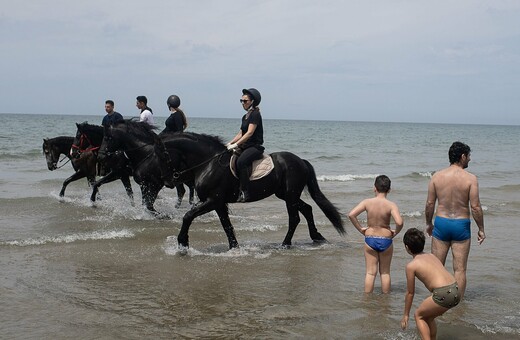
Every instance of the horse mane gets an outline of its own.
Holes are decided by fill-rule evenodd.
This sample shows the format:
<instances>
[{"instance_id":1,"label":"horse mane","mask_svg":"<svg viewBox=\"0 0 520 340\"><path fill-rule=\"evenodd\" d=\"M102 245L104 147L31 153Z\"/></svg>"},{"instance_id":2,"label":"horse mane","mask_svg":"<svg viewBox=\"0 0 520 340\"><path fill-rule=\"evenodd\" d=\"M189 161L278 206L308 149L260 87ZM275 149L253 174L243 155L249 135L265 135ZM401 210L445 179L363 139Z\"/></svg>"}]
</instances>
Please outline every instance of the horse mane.
<instances>
[{"instance_id":1,"label":"horse mane","mask_svg":"<svg viewBox=\"0 0 520 340\"><path fill-rule=\"evenodd\" d=\"M124 124L127 128L129 133L139 136L141 136L145 139L150 140L155 143L158 137L155 131L157 127L144 122L137 121L136 118L129 118L131 119L126 119L122 121L115 124L114 127L117 127Z\"/></svg>"},{"instance_id":2,"label":"horse mane","mask_svg":"<svg viewBox=\"0 0 520 340\"><path fill-rule=\"evenodd\" d=\"M210 135L206 134L200 134L192 132L184 132L181 134L184 138L185 137L189 138L195 141L201 141L205 142L209 144L214 144L218 147L224 148L225 146L223 141L221 137L219 136Z\"/></svg>"},{"instance_id":3,"label":"horse mane","mask_svg":"<svg viewBox=\"0 0 520 340\"><path fill-rule=\"evenodd\" d=\"M64 145L70 147L70 145L72 145L75 138L76 137L68 136L57 136L59 137L49 138L44 138L43 141L43 147L47 146L48 147L52 147L52 145L57 145L61 146Z\"/></svg>"},{"instance_id":4,"label":"horse mane","mask_svg":"<svg viewBox=\"0 0 520 340\"><path fill-rule=\"evenodd\" d=\"M46 143L59 144L72 144L73 141L75 137L71 136L59 136L57 137L44 139L45 144Z\"/></svg>"},{"instance_id":5,"label":"horse mane","mask_svg":"<svg viewBox=\"0 0 520 340\"><path fill-rule=\"evenodd\" d=\"M85 133L91 132L99 134L103 134L103 126L90 124L86 121L82 123L79 123L78 125L78 129L79 129L83 132L87 132Z\"/></svg>"}]
</instances>

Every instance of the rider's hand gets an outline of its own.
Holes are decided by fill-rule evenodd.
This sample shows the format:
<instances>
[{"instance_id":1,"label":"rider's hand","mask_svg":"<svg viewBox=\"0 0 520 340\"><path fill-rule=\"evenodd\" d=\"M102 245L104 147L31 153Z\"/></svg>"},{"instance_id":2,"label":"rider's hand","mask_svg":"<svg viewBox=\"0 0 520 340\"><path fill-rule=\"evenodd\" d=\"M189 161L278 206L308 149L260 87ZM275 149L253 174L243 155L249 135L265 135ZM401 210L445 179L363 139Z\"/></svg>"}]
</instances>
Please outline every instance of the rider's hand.
<instances>
[{"instance_id":1,"label":"rider's hand","mask_svg":"<svg viewBox=\"0 0 520 340\"><path fill-rule=\"evenodd\" d=\"M228 150L233 150L237 148L238 146L238 144L236 143L232 143L234 144L228 144L227 147Z\"/></svg>"}]
</instances>

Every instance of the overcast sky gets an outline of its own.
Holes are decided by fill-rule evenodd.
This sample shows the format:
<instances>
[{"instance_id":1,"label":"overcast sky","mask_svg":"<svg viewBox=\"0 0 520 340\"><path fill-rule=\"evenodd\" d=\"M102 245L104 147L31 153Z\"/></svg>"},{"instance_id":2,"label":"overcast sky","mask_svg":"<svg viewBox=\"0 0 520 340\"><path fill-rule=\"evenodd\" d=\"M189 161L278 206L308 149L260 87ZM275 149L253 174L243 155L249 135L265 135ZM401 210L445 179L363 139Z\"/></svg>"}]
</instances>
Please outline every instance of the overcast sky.
<instances>
[{"instance_id":1,"label":"overcast sky","mask_svg":"<svg viewBox=\"0 0 520 340\"><path fill-rule=\"evenodd\" d=\"M261 110L264 118L363 121L500 124L520 125L520 0L399 1L215 0L158 1L112 0L25 0L21 1L4 1L0 7L1 99L3 113L79 114L103 115L105 99L114 99L117 110L126 117L137 116L136 95L146 95L156 115L167 116L166 98L171 94L179 94L184 112L193 117L240 117L243 113L239 100L243 88L256 87L262 94Z\"/></svg>"}]
</instances>

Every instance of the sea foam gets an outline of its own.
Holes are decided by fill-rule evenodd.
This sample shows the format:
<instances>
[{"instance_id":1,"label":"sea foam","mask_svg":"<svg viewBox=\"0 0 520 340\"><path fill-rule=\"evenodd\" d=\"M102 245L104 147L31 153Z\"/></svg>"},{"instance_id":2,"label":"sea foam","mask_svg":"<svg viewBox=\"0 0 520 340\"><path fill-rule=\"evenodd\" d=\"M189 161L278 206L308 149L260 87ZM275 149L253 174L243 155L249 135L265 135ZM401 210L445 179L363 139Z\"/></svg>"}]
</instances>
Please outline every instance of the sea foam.
<instances>
[{"instance_id":1,"label":"sea foam","mask_svg":"<svg viewBox=\"0 0 520 340\"><path fill-rule=\"evenodd\" d=\"M116 239L127 238L131 238L135 236L134 232L124 229L123 230L101 231L97 231L86 233L76 233L68 235L62 235L50 237L31 238L23 240L17 240L7 241L0 243L2 245L21 246L19 247L29 246L51 244L66 243L70 243L78 241L101 240Z\"/></svg>"}]
</instances>

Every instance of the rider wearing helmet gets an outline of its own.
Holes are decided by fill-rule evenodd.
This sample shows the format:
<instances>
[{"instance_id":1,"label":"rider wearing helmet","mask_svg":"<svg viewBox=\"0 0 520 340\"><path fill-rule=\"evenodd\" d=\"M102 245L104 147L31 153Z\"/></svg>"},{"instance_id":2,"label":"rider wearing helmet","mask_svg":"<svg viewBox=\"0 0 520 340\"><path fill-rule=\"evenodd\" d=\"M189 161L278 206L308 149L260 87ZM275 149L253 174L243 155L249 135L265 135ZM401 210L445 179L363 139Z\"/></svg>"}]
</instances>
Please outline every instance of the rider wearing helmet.
<instances>
[{"instance_id":1,"label":"rider wearing helmet","mask_svg":"<svg viewBox=\"0 0 520 340\"><path fill-rule=\"evenodd\" d=\"M261 98L260 92L254 88L242 89L243 96L240 100L243 108L246 112L242 118L242 123L238 133L227 145L228 150L233 150L241 153L237 161L237 166L240 182L240 195L237 202L250 202L249 185L250 167L253 161L261 158L264 150L263 143L263 128L262 119L258 105L260 104Z\"/></svg>"},{"instance_id":2,"label":"rider wearing helmet","mask_svg":"<svg viewBox=\"0 0 520 340\"><path fill-rule=\"evenodd\" d=\"M179 108L180 104L180 98L176 95L170 95L167 100L167 104L169 109L171 113L165 122L166 127L162 132L181 132L185 130L188 126L186 117L183 111Z\"/></svg>"}]
</instances>

